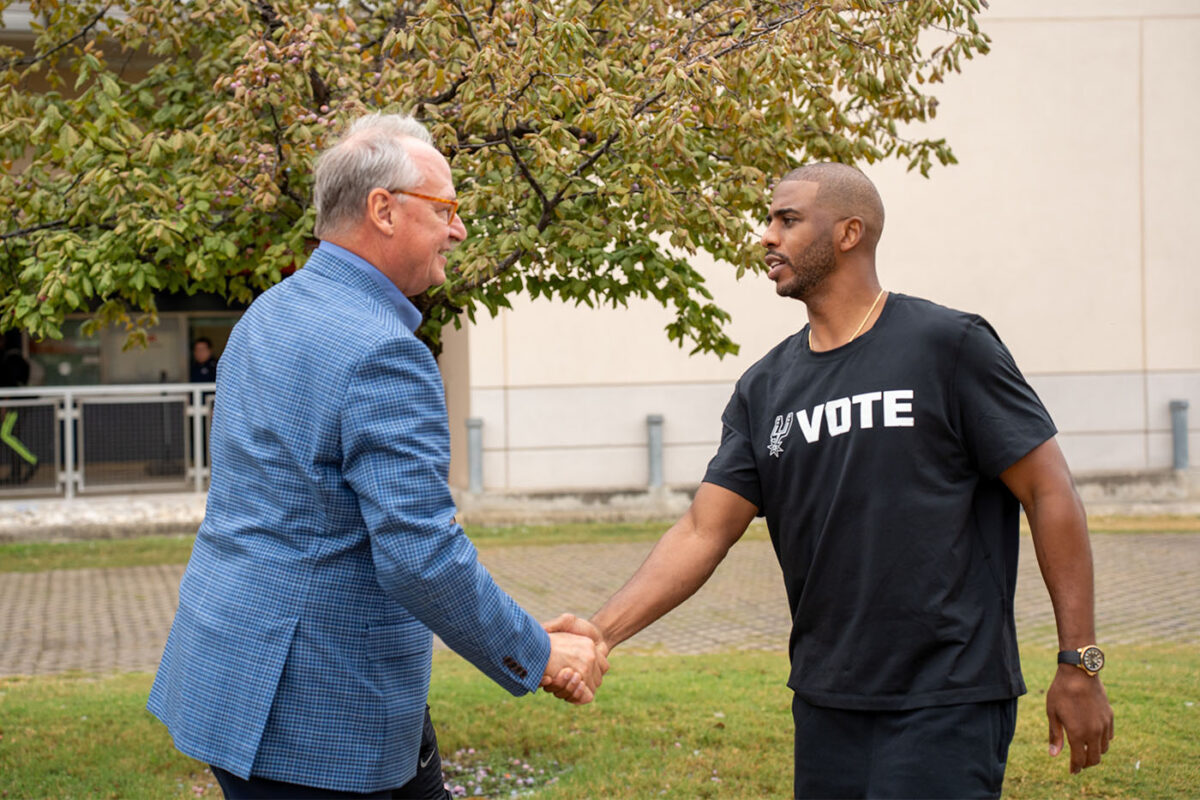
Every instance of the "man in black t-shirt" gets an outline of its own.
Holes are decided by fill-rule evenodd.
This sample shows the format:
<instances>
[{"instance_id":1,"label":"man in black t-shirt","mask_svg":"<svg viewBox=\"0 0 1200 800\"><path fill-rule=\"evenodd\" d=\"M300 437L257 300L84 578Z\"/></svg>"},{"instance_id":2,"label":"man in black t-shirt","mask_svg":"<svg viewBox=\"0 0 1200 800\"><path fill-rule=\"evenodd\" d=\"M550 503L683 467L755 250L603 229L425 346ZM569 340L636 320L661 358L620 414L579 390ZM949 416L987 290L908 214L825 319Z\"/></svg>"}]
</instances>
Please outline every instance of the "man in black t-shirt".
<instances>
[{"instance_id":1,"label":"man in black t-shirt","mask_svg":"<svg viewBox=\"0 0 1200 800\"><path fill-rule=\"evenodd\" d=\"M217 360L213 357L212 342L206 337L200 337L193 342L192 357L189 373L189 380L193 383L204 383L215 382L216 376Z\"/></svg>"},{"instance_id":2,"label":"man in black t-shirt","mask_svg":"<svg viewBox=\"0 0 1200 800\"><path fill-rule=\"evenodd\" d=\"M1072 772L1097 764L1113 735L1113 715L1097 673L1104 657L1094 645L1093 572L1084 512L1046 411L992 328L982 318L881 289L874 254L883 225L884 209L875 188L860 171L835 163L795 169L776 186L762 245L777 294L805 302L810 324L784 341L742 375L722 417L723 439L688 512L666 533L637 572L589 622L564 614L555 627L591 635L610 649L669 611L699 588L756 515L764 515L782 568L793 622L789 645L796 740L795 797L995 797L1000 795L1018 696L1026 691L1019 667L1013 612L1020 504L1027 510L1038 560L1056 611L1061 664L1047 695L1051 755L1058 755L1066 732Z\"/></svg>"}]
</instances>

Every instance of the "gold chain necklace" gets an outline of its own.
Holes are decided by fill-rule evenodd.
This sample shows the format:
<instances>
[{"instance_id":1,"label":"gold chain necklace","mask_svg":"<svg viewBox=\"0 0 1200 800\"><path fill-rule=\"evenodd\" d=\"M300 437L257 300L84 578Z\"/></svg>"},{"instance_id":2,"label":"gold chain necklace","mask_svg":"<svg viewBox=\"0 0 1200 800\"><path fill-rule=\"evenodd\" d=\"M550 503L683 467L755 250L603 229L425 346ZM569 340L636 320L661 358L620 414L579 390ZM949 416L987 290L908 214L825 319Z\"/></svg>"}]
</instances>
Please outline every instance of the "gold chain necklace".
<instances>
[{"instance_id":1,"label":"gold chain necklace","mask_svg":"<svg viewBox=\"0 0 1200 800\"><path fill-rule=\"evenodd\" d=\"M872 305L847 343L857 338L862 331L866 323L882 298L886 291L885 289L881 289L877 295ZM808 342L810 350L813 350L812 339L812 328L810 323L810 328L808 336Z\"/></svg>"}]
</instances>

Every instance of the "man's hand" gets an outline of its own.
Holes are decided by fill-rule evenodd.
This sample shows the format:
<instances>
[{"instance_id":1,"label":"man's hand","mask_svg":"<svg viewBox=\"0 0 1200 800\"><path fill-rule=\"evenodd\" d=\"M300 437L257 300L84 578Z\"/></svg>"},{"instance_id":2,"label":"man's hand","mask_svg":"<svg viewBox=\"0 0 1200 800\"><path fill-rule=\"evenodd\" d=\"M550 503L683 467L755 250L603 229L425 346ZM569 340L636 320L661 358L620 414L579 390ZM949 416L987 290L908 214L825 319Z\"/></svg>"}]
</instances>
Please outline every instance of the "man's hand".
<instances>
[{"instance_id":1,"label":"man's hand","mask_svg":"<svg viewBox=\"0 0 1200 800\"><path fill-rule=\"evenodd\" d=\"M708 578L757 513L757 507L736 493L714 484L702 483L688 511L666 532L634 575L593 617L595 623L566 613L546 625L552 636L572 634L585 636L594 643L602 660L611 649L670 611L693 594ZM548 670L542 686L558 696L579 703L570 687L570 679Z\"/></svg>"},{"instance_id":2,"label":"man's hand","mask_svg":"<svg viewBox=\"0 0 1200 800\"><path fill-rule=\"evenodd\" d=\"M1097 765L1115 735L1114 714L1098 676L1090 676L1073 665L1059 665L1057 674L1047 693L1046 705L1049 724L1049 755L1056 756L1062 751L1064 729L1070 748L1070 771L1073 775L1085 768Z\"/></svg>"},{"instance_id":3,"label":"man's hand","mask_svg":"<svg viewBox=\"0 0 1200 800\"><path fill-rule=\"evenodd\" d=\"M605 642L599 629L589 621L569 613L565 613L542 625L550 633L567 633L586 637L592 640L600 657L605 659L610 649ZM578 704L588 702L579 699L585 687L581 676L569 668L565 668L557 675L544 675L541 685L543 689L561 699ZM608 668L607 659L604 663L604 673Z\"/></svg>"},{"instance_id":4,"label":"man's hand","mask_svg":"<svg viewBox=\"0 0 1200 800\"><path fill-rule=\"evenodd\" d=\"M608 663L604 654L599 652L594 641L589 637L567 632L550 632L551 652L541 684L560 698L576 704L585 704L592 701L604 675L608 668Z\"/></svg>"},{"instance_id":5,"label":"man's hand","mask_svg":"<svg viewBox=\"0 0 1200 800\"><path fill-rule=\"evenodd\" d=\"M588 637L594 641L599 651L606 657L611 649L601 631L593 622L570 613L564 613L554 619L544 623L543 626L547 632L566 632Z\"/></svg>"}]
</instances>

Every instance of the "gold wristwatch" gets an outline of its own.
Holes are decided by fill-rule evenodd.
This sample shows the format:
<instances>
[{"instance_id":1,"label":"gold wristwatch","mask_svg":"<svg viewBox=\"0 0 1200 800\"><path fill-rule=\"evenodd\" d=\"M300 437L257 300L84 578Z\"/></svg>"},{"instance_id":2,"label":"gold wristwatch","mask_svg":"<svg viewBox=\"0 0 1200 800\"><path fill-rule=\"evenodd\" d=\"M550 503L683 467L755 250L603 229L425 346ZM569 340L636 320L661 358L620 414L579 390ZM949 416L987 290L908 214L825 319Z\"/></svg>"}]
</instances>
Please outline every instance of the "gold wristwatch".
<instances>
[{"instance_id":1,"label":"gold wristwatch","mask_svg":"<svg viewBox=\"0 0 1200 800\"><path fill-rule=\"evenodd\" d=\"M1077 666L1090 676L1094 676L1105 666L1105 656L1102 650L1095 645L1089 645L1073 650L1063 650L1058 653L1058 663Z\"/></svg>"}]
</instances>

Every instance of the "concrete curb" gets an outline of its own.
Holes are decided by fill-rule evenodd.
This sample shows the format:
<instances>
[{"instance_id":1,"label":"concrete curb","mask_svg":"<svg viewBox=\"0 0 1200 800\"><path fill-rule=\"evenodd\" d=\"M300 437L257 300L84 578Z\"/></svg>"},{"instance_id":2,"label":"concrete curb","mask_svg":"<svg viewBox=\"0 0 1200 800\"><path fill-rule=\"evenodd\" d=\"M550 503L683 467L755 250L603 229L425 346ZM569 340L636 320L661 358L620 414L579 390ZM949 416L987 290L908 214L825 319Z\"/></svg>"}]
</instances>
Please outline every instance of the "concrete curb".
<instances>
[{"instance_id":1,"label":"concrete curb","mask_svg":"<svg viewBox=\"0 0 1200 800\"><path fill-rule=\"evenodd\" d=\"M0 501L0 542L57 541L128 538L151 535L195 534L204 515L206 495L198 493L172 493L89 497L70 500L58 499L29 499Z\"/></svg>"},{"instance_id":2,"label":"concrete curb","mask_svg":"<svg viewBox=\"0 0 1200 800\"><path fill-rule=\"evenodd\" d=\"M583 522L637 522L675 520L687 510L694 496L696 487L685 489L659 489L647 491L583 491L537 494L508 494L494 493L474 495L456 492L455 498L459 511L458 520L464 524L491 526Z\"/></svg>"}]
</instances>

